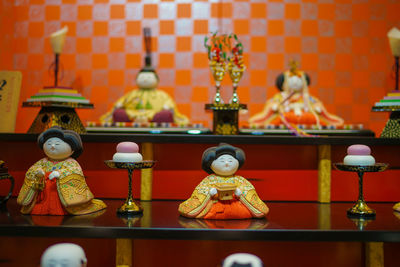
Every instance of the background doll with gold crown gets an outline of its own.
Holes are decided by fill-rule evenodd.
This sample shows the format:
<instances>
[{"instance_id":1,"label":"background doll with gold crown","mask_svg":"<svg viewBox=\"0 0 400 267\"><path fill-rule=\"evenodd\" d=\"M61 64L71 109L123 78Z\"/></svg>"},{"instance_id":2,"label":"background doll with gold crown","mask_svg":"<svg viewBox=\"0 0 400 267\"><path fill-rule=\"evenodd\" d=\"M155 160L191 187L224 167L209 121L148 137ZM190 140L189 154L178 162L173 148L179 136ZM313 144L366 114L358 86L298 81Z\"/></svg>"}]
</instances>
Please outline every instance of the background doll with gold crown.
<instances>
[{"instance_id":1,"label":"background doll with gold crown","mask_svg":"<svg viewBox=\"0 0 400 267\"><path fill-rule=\"evenodd\" d=\"M75 159L81 154L83 150L80 135L71 130L64 130L57 126L49 129L40 134L38 138L38 145L43 150L47 157L43 158L30 167L25 176L24 182L17 199L18 204L22 205L21 211L23 214L44 215L79 215L92 213L107 208L103 201L95 199L87 185L81 168L79 164Z\"/></svg>"},{"instance_id":2,"label":"background doll with gold crown","mask_svg":"<svg viewBox=\"0 0 400 267\"><path fill-rule=\"evenodd\" d=\"M264 107L263 111L251 117L249 121L251 126L285 125L289 128L295 125L313 125L318 128L321 126L340 126L344 124L344 120L335 115L328 113L321 101L315 97L309 94L309 89L310 79L308 75L298 69L297 62L292 61L290 69L277 77L276 81L276 85L280 92L276 93L272 98L268 100Z\"/></svg>"},{"instance_id":3,"label":"background doll with gold crown","mask_svg":"<svg viewBox=\"0 0 400 267\"><path fill-rule=\"evenodd\" d=\"M203 153L202 160L202 167L209 175L201 181L201 182L195 189L189 199L179 205L179 211L182 216L192 218L215 219L234 219L257 218L265 217L269 210L265 203L259 198L253 185L247 180L241 176L235 174L238 169L242 166L245 160L245 155L242 149L226 144L220 144L219 146L209 148Z\"/></svg>"}]
</instances>

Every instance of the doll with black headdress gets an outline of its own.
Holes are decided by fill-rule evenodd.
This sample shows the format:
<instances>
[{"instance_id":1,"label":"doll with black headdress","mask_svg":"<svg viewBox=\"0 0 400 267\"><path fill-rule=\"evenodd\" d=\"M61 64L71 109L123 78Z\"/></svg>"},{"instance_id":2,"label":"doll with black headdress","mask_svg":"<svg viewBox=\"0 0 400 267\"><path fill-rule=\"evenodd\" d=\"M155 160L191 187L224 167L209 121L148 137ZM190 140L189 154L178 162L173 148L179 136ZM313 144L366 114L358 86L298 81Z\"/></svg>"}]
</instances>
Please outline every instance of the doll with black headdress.
<instances>
[{"instance_id":1,"label":"doll with black headdress","mask_svg":"<svg viewBox=\"0 0 400 267\"><path fill-rule=\"evenodd\" d=\"M87 185L81 168L79 164L75 159L80 156L83 151L82 142L80 136L76 132L69 130L64 130L57 126L49 129L40 134L38 138L38 145L43 150L47 157L40 160L30 167L25 176L24 182L17 199L18 204L22 205L21 211L23 214L44 215L79 215L92 213L107 208L103 201L95 199Z\"/></svg>"},{"instance_id":2,"label":"doll with black headdress","mask_svg":"<svg viewBox=\"0 0 400 267\"><path fill-rule=\"evenodd\" d=\"M265 217L269 210L265 203L259 198L253 185L247 180L241 176L235 174L238 169L242 166L245 160L245 155L242 149L226 144L220 144L219 146L209 148L203 153L202 160L202 167L209 175L200 182L193 192L190 198L179 205L179 211L182 216L192 218L215 219L234 219L257 218Z\"/></svg>"},{"instance_id":3,"label":"doll with black headdress","mask_svg":"<svg viewBox=\"0 0 400 267\"><path fill-rule=\"evenodd\" d=\"M150 122L163 123L175 123L180 125L184 125L190 123L187 117L179 112L175 102L169 94L164 91L157 88L159 83L159 78L155 70L152 66L151 57L151 43L150 28L144 28L144 37L146 50L145 67L140 70L136 77L136 84L138 88L129 92L117 100L110 111L99 118L102 123L125 122L145 123Z\"/></svg>"}]
</instances>

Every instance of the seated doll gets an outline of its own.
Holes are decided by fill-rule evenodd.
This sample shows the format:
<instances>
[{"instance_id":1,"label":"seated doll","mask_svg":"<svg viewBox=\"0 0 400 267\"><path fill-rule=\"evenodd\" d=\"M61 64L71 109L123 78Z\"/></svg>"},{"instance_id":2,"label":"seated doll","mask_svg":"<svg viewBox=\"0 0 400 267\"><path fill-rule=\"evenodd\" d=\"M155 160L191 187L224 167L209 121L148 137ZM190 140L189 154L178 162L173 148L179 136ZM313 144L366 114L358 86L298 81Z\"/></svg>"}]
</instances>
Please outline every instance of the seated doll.
<instances>
[{"instance_id":1,"label":"seated doll","mask_svg":"<svg viewBox=\"0 0 400 267\"><path fill-rule=\"evenodd\" d=\"M343 125L344 120L327 112L322 102L309 94L308 86L310 85L310 77L302 71L298 70L295 62L291 62L291 69L278 76L276 80L276 85L280 92L274 95L272 99L268 100L264 107L263 111L251 117L249 121L251 126L284 125L291 129L290 125L316 125L317 127L324 126L339 126Z\"/></svg>"},{"instance_id":2,"label":"seated doll","mask_svg":"<svg viewBox=\"0 0 400 267\"><path fill-rule=\"evenodd\" d=\"M269 210L265 203L259 198L253 185L244 178L235 174L238 169L242 166L245 160L245 153L240 149L227 144L221 144L217 147L208 148L203 154L202 159L202 168L210 175L203 179L200 184L196 187L190 198L179 205L179 211L182 216L192 218L215 219L234 219L257 218L265 217Z\"/></svg>"},{"instance_id":3,"label":"seated doll","mask_svg":"<svg viewBox=\"0 0 400 267\"><path fill-rule=\"evenodd\" d=\"M69 130L64 130L59 127L52 127L39 135L38 140L39 147L43 149L47 157L43 158L30 167L25 176L24 182L17 199L18 204L22 205L21 213L25 214L42 215L79 215L92 213L106 208L106 205L100 200L95 199L88 187L85 180L81 167L75 159L81 154L83 150L80 136L76 132Z\"/></svg>"},{"instance_id":4,"label":"seated doll","mask_svg":"<svg viewBox=\"0 0 400 267\"><path fill-rule=\"evenodd\" d=\"M173 99L164 91L157 89L159 79L153 68L146 67L137 74L136 83L139 89L131 91L119 99L114 105L111 111L103 115L100 119L101 123L124 122L135 122L139 123L154 122L160 123L163 122L181 124L186 124L189 122L188 118L179 112Z\"/></svg>"}]
</instances>

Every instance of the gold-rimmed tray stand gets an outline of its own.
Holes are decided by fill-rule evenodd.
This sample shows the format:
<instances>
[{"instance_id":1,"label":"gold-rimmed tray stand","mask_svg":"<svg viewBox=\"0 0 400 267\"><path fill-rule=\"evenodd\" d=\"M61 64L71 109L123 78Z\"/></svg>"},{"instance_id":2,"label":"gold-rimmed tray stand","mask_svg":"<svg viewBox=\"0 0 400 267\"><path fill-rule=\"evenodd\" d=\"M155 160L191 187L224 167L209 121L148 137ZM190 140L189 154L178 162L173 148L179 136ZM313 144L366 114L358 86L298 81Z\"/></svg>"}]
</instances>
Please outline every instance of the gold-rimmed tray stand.
<instances>
[{"instance_id":1,"label":"gold-rimmed tray stand","mask_svg":"<svg viewBox=\"0 0 400 267\"><path fill-rule=\"evenodd\" d=\"M132 180L133 170L138 169L152 168L156 162L151 160L139 162L117 162L110 160L104 161L107 166L111 168L124 169L128 169L128 195L124 203L117 211L117 215L124 216L130 216L144 213L142 207L134 201L132 194Z\"/></svg>"},{"instance_id":2,"label":"gold-rimmed tray stand","mask_svg":"<svg viewBox=\"0 0 400 267\"><path fill-rule=\"evenodd\" d=\"M389 164L381 163L377 163L373 165L368 166L352 165L346 165L342 163L333 163L334 167L338 170L343 171L357 172L359 180L359 194L357 202L355 203L353 207L347 210L347 215L350 217L363 217L373 218L377 215L374 209L369 208L364 199L363 192L363 176L365 172L380 172L386 170Z\"/></svg>"}]
</instances>

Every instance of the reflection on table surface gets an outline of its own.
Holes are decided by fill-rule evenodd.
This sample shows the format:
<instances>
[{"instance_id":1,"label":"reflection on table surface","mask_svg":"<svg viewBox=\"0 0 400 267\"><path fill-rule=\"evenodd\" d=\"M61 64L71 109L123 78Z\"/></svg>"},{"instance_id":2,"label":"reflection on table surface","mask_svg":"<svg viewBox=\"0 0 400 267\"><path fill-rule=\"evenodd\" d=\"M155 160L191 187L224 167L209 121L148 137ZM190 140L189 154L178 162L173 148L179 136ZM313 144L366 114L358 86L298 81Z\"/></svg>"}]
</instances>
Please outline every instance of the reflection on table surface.
<instances>
[{"instance_id":1,"label":"reflection on table surface","mask_svg":"<svg viewBox=\"0 0 400 267\"><path fill-rule=\"evenodd\" d=\"M159 238L174 238L174 234L178 234L180 238L201 238L197 236L189 236L197 231L207 234L209 230L214 233L220 231L224 233L238 233L255 234L247 238L267 238L269 234L273 234L275 238L279 239L281 235L292 233L303 234L302 240L310 233L318 240L318 235L328 234L333 236L335 233L353 234L355 238L363 239L362 232L368 232L369 236L374 235L373 239L379 239L382 234L385 238L390 233L393 242L400 242L400 215L392 210L393 203L369 203L370 206L376 210L377 214L375 220L348 218L346 212L352 203L342 203L320 204L313 202L267 202L271 210L266 219L230 220L206 220L185 218L179 215L178 206L183 201L142 201L141 204L144 210L143 215L130 217L118 216L116 212L118 207L123 203L123 199L106 199L107 209L100 212L82 216L53 216L23 215L19 212L20 208L15 198L11 198L5 207L0 210L0 235L22 235L21 231L28 235L40 235L46 232L38 234L40 227L46 227L49 236L65 235L67 230L73 235L91 237L119 238L123 234L134 237L143 238ZM325 235L322 239L331 238ZM265 235L259 237L256 234ZM285 240L291 237L286 236ZM162 235L168 233L166 237Z\"/></svg>"}]
</instances>

